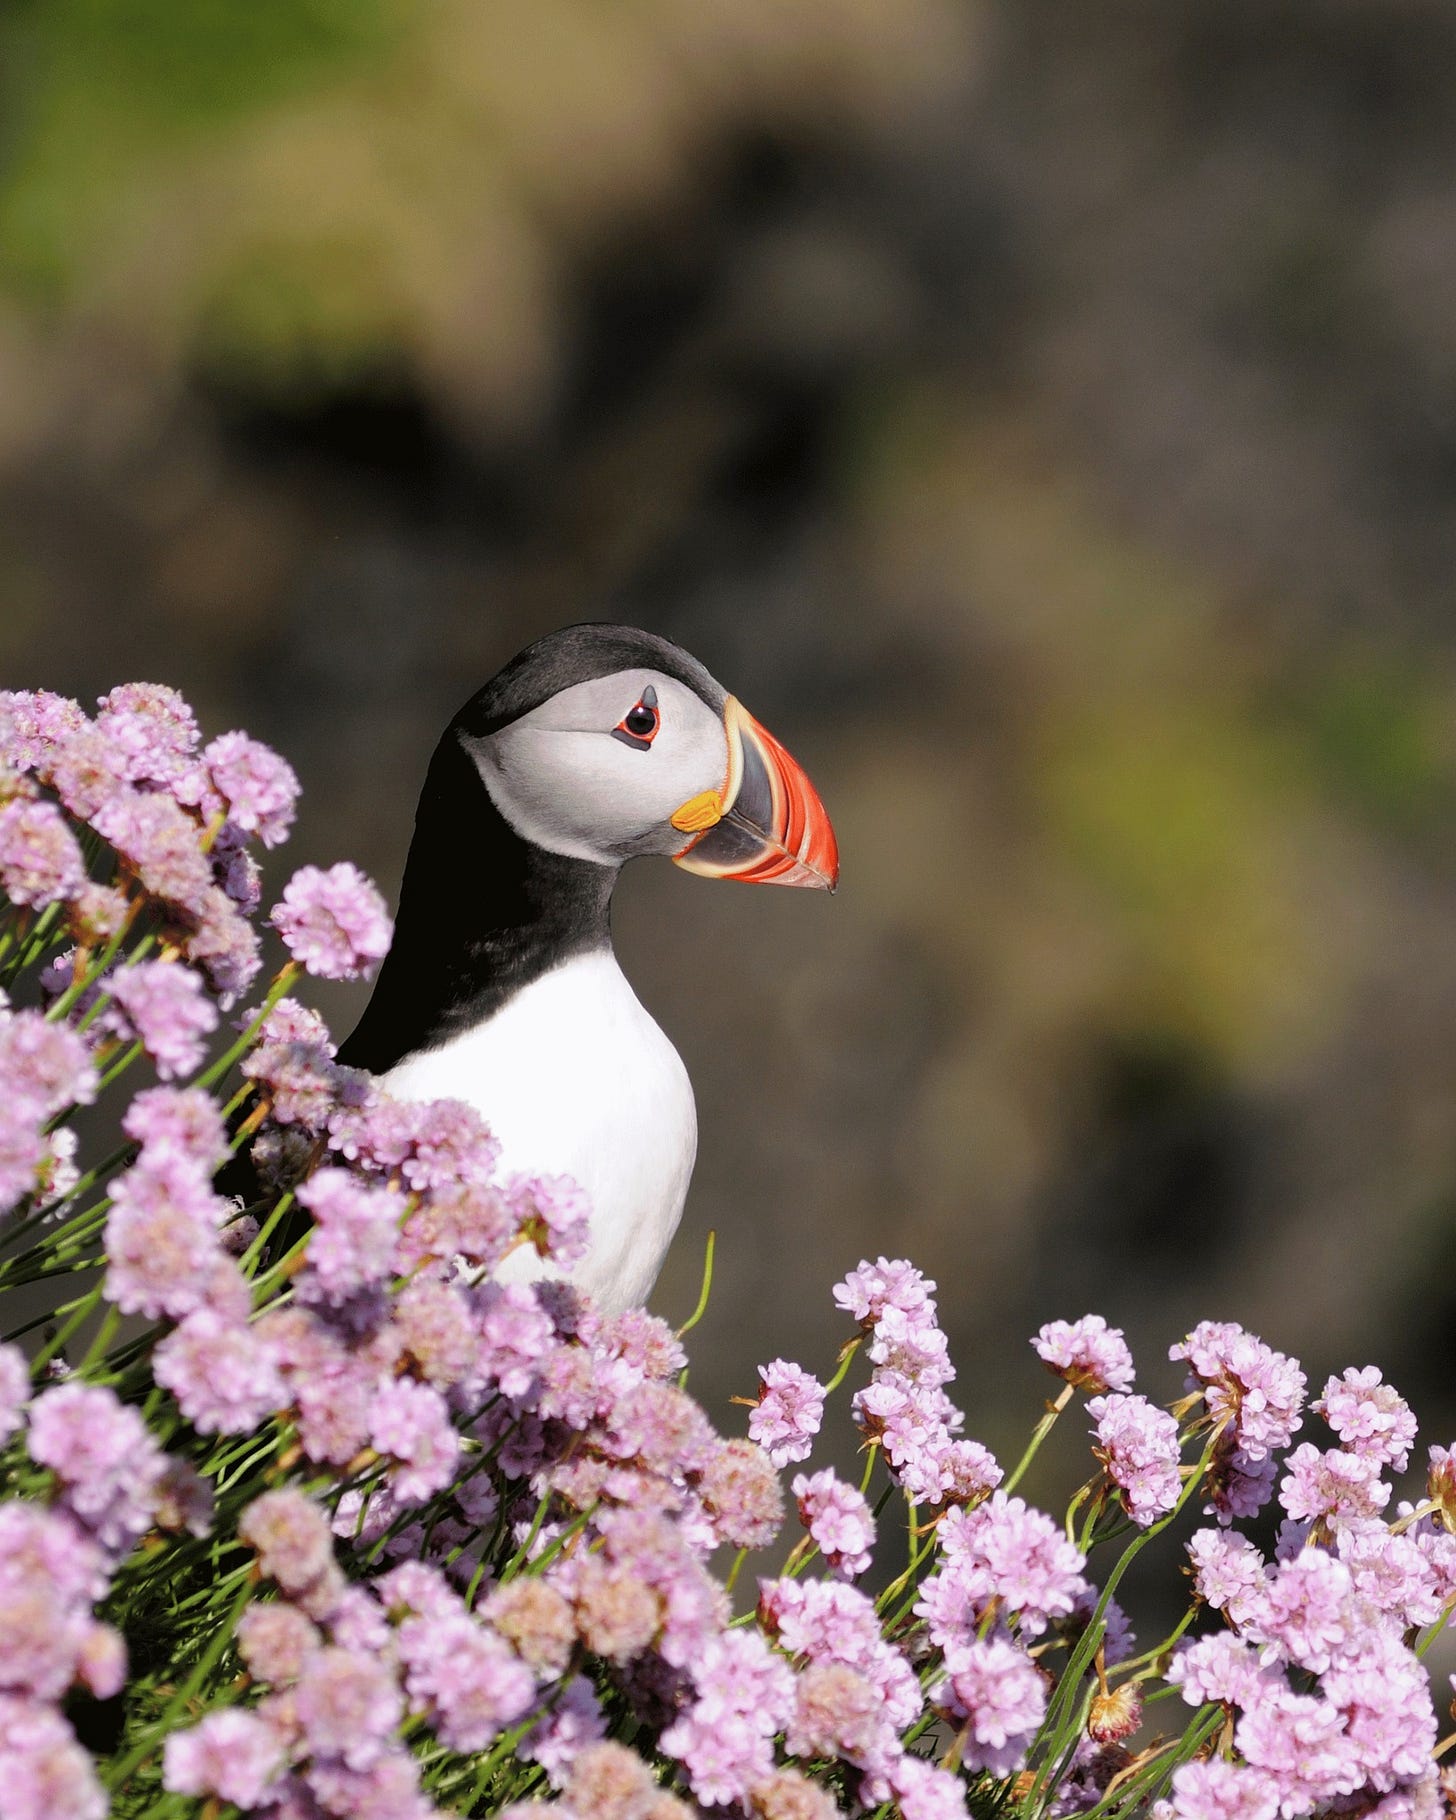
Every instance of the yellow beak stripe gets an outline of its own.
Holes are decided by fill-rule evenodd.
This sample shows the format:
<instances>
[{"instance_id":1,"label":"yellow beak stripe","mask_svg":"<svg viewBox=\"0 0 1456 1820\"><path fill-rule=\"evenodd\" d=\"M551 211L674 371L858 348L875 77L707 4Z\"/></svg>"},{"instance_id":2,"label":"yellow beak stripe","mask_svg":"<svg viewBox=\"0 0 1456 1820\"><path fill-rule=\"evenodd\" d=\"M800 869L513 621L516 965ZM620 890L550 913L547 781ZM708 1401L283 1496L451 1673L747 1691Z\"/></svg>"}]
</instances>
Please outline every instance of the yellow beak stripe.
<instances>
[{"instance_id":1,"label":"yellow beak stripe","mask_svg":"<svg viewBox=\"0 0 1456 1820\"><path fill-rule=\"evenodd\" d=\"M723 811L718 791L707 790L689 799L673 812L669 819L673 827L685 833L699 833L717 824L722 818Z\"/></svg>"}]
</instances>

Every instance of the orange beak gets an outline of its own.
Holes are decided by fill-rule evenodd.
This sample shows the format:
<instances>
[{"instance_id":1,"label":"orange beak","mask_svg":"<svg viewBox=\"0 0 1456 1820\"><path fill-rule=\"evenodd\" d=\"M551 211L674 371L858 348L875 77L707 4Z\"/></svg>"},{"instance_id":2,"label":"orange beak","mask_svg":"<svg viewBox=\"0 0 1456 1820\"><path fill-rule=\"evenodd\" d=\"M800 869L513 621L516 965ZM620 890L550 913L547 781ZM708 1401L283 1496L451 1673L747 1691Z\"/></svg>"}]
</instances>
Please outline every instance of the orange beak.
<instances>
[{"instance_id":1,"label":"orange beak","mask_svg":"<svg viewBox=\"0 0 1456 1820\"><path fill-rule=\"evenodd\" d=\"M706 791L684 803L671 817L672 825L692 837L673 859L687 870L710 877L833 890L838 880L839 861L835 834L819 796L796 759L731 696L723 709L729 756L728 775L720 791Z\"/></svg>"}]
</instances>

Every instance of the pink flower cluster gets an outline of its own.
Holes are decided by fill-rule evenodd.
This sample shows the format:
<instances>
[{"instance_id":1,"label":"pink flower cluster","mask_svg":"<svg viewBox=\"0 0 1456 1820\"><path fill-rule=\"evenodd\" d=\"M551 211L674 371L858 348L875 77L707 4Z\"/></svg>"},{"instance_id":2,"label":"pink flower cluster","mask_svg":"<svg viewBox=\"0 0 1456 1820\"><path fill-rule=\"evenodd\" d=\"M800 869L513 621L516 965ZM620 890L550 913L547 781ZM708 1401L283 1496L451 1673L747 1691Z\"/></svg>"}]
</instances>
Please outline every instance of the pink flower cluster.
<instances>
[{"instance_id":1,"label":"pink flower cluster","mask_svg":"<svg viewBox=\"0 0 1456 1820\"><path fill-rule=\"evenodd\" d=\"M874 1265L864 1263L833 1290L837 1304L851 1314L867 1332L869 1356L874 1366L870 1383L854 1397L855 1418L866 1437L879 1444L895 1478L910 1496L933 1505L975 1503L999 1484L1002 1472L991 1454L978 1442L957 1438L965 1418L943 1389L954 1377L945 1336L938 1325L933 1283L906 1261L881 1258Z\"/></svg>"},{"instance_id":2,"label":"pink flower cluster","mask_svg":"<svg viewBox=\"0 0 1456 1820\"><path fill-rule=\"evenodd\" d=\"M1193 1820L1212 1814L1301 1815L1330 1806L1419 1815L1440 1808L1432 1757L1438 1726L1429 1680L1410 1640L1456 1604L1456 1535L1407 1505L1393 1528L1378 1515L1390 1493L1374 1474L1404 1464L1416 1430L1407 1406L1372 1367L1330 1380L1316 1407L1346 1443L1348 1451L1301 1445L1288 1458L1279 1496L1291 1515L1282 1530L1277 1559L1269 1563L1249 1539L1226 1531L1200 1530L1189 1545L1197 1593L1227 1625L1183 1647L1168 1675L1190 1704L1221 1703L1231 1715L1233 1755L1176 1772L1168 1812ZM1442 1469L1441 1449L1432 1449L1433 1482Z\"/></svg>"}]
</instances>

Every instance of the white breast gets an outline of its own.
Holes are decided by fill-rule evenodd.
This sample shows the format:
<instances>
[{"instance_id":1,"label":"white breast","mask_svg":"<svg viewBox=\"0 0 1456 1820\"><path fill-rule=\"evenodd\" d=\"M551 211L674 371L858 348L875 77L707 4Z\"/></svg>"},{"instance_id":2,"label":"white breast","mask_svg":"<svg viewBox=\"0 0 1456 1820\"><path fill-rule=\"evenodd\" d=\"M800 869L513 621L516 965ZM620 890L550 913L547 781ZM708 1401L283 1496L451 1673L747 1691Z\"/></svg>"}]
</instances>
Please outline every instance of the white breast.
<instances>
[{"instance_id":1,"label":"white breast","mask_svg":"<svg viewBox=\"0 0 1456 1820\"><path fill-rule=\"evenodd\" d=\"M674 1048L637 999L609 950L568 960L521 990L492 1019L437 1049L410 1057L383 1077L387 1091L408 1101L447 1096L467 1101L481 1113L503 1146L502 1170L571 1175L592 1198L590 1251L570 1275L610 1313L642 1302L650 1291L682 1212L696 1152L696 1115L690 1080ZM501 1274L509 1278L544 1274L546 1267L524 1250L507 1259Z\"/></svg>"}]
</instances>

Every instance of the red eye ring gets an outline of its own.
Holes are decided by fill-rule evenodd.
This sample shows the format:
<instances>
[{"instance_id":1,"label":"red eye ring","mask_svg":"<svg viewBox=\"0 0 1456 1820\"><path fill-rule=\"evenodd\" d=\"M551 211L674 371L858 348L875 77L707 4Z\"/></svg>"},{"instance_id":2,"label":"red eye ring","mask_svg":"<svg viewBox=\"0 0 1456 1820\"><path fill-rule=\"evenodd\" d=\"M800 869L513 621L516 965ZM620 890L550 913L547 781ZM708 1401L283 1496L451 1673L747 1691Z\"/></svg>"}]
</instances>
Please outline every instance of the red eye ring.
<instances>
[{"instance_id":1,"label":"red eye ring","mask_svg":"<svg viewBox=\"0 0 1456 1820\"><path fill-rule=\"evenodd\" d=\"M656 702L655 690L649 687L613 730L613 736L639 750L649 750L657 735L661 724L661 714Z\"/></svg>"}]
</instances>

